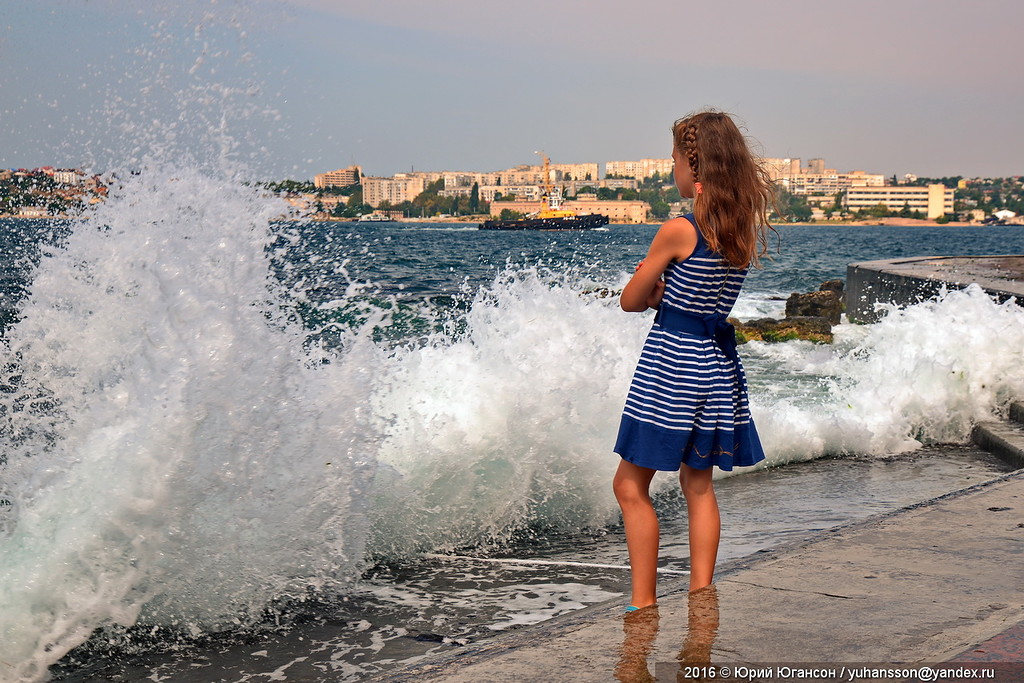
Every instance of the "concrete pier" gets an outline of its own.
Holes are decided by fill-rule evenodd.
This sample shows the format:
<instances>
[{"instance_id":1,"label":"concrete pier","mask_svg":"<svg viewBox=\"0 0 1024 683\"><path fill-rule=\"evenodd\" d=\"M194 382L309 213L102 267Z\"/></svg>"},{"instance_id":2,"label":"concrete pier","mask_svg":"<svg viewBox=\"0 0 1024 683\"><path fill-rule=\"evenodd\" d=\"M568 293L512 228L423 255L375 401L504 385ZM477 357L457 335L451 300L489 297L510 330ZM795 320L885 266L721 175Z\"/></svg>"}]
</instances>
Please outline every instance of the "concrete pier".
<instances>
[{"instance_id":1,"label":"concrete pier","mask_svg":"<svg viewBox=\"0 0 1024 683\"><path fill-rule=\"evenodd\" d=\"M849 320L862 323L876 322L882 315L875 310L875 303L890 303L906 306L935 297L944 289L964 288L971 284L977 284L1000 303L1012 297L1024 302L1024 255L992 255L986 256L921 257L863 262L849 265L847 271L846 296L846 313Z\"/></svg>"},{"instance_id":2,"label":"concrete pier","mask_svg":"<svg viewBox=\"0 0 1024 683\"><path fill-rule=\"evenodd\" d=\"M505 636L383 676L376 680L483 683L489 681L677 681L723 678L721 668L703 677L688 674L704 663L739 671L739 667L821 667L929 664L954 669L960 662L998 662L996 683L1020 683L1024 675L1024 473L1024 469L981 485L896 512L828 531L800 544L760 554L721 569L712 594L688 593L685 585L666 586L659 596L659 605L623 617L621 602L595 606L519 633ZM754 680L793 680L764 676Z\"/></svg>"}]
</instances>

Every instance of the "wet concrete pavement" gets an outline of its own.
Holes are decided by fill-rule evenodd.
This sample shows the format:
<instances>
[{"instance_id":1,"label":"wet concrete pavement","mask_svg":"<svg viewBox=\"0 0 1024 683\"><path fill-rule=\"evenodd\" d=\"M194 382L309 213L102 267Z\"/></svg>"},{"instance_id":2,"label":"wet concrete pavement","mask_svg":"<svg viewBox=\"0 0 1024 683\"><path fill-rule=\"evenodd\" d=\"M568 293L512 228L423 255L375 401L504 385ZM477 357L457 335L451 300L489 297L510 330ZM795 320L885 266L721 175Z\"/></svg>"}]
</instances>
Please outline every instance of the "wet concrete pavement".
<instances>
[{"instance_id":1,"label":"wet concrete pavement","mask_svg":"<svg viewBox=\"0 0 1024 683\"><path fill-rule=\"evenodd\" d=\"M684 582L663 586L657 610L642 610L624 619L621 604L598 605L526 631L495 639L388 676L384 680L503 681L580 681L645 680L645 673L673 681L681 672L680 661L699 664L701 647L715 665L862 663L895 664L981 661L980 656L996 653L999 661L1021 662L1006 681L1024 679L1024 469L916 506L831 530L795 546L761 553L720 569L716 582L717 601L688 592Z\"/></svg>"}]
</instances>

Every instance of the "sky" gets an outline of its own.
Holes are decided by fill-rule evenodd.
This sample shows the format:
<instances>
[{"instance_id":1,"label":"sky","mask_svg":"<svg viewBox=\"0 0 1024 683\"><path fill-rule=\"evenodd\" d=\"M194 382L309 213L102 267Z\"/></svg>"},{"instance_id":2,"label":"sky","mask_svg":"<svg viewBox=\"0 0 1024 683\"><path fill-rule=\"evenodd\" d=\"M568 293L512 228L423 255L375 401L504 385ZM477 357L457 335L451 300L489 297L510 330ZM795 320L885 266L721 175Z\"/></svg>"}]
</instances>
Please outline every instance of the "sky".
<instances>
[{"instance_id":1,"label":"sky","mask_svg":"<svg viewBox=\"0 0 1024 683\"><path fill-rule=\"evenodd\" d=\"M508 0L502 3L464 0L163 0L0 0L0 168L52 166L109 170L167 158L206 166L241 165L263 179L311 179L314 174L359 163L370 176L413 170L493 171L539 161L538 149L558 164L669 157L671 123L686 113L709 106L734 113L764 157L825 158L826 167L903 176L1003 176L1024 174L1024 88L1022 84L1024 4L1016 0L859 0L723 0L713 3L684 0Z\"/></svg>"}]
</instances>

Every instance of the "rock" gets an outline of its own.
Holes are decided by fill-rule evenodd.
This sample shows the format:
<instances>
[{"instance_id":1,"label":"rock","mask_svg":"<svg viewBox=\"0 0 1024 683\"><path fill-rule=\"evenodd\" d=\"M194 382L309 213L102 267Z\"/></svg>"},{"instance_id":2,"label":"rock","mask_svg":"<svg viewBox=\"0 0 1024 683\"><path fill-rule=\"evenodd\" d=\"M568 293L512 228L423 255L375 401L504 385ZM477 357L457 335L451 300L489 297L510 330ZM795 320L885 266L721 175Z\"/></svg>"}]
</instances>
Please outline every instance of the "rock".
<instances>
[{"instance_id":1,"label":"rock","mask_svg":"<svg viewBox=\"0 0 1024 683\"><path fill-rule=\"evenodd\" d=\"M827 318L819 316L798 316L777 320L768 318L752 320L742 323L734 319L730 319L736 330L738 343L744 343L750 341L780 342L800 339L823 343L830 343L833 339L831 329L831 324Z\"/></svg>"},{"instance_id":2,"label":"rock","mask_svg":"<svg viewBox=\"0 0 1024 683\"><path fill-rule=\"evenodd\" d=\"M843 310L843 299L841 294L831 290L826 290L802 294L794 293L787 299L786 308L786 317L825 317L833 324L838 324Z\"/></svg>"},{"instance_id":3,"label":"rock","mask_svg":"<svg viewBox=\"0 0 1024 683\"><path fill-rule=\"evenodd\" d=\"M800 339L824 343L832 342L832 326L840 322L843 305L844 281L837 279L822 283L818 291L804 294L794 293L786 301L786 317L782 320L766 318L753 320L742 323L734 319L729 319L736 328L738 343L754 340L777 342Z\"/></svg>"},{"instance_id":4,"label":"rock","mask_svg":"<svg viewBox=\"0 0 1024 683\"><path fill-rule=\"evenodd\" d=\"M843 279L833 279L820 284L819 291L833 291L841 297L843 296L845 289L845 285Z\"/></svg>"}]
</instances>

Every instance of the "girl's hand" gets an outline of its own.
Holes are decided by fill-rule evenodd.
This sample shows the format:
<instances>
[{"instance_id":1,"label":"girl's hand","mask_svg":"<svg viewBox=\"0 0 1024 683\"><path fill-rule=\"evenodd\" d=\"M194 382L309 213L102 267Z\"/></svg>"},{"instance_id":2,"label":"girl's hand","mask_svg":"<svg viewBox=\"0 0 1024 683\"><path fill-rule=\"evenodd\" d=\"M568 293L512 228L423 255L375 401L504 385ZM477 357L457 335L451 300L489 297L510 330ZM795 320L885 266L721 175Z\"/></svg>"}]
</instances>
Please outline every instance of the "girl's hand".
<instances>
[{"instance_id":1,"label":"girl's hand","mask_svg":"<svg viewBox=\"0 0 1024 683\"><path fill-rule=\"evenodd\" d=\"M665 284L664 280L658 280L655 284L651 292L648 296L646 301L648 308L652 308L656 309L660 306L665 290Z\"/></svg>"},{"instance_id":2,"label":"girl's hand","mask_svg":"<svg viewBox=\"0 0 1024 683\"><path fill-rule=\"evenodd\" d=\"M643 260L639 261L635 268L635 271L639 270L643 265L645 261L646 260Z\"/></svg>"}]
</instances>

